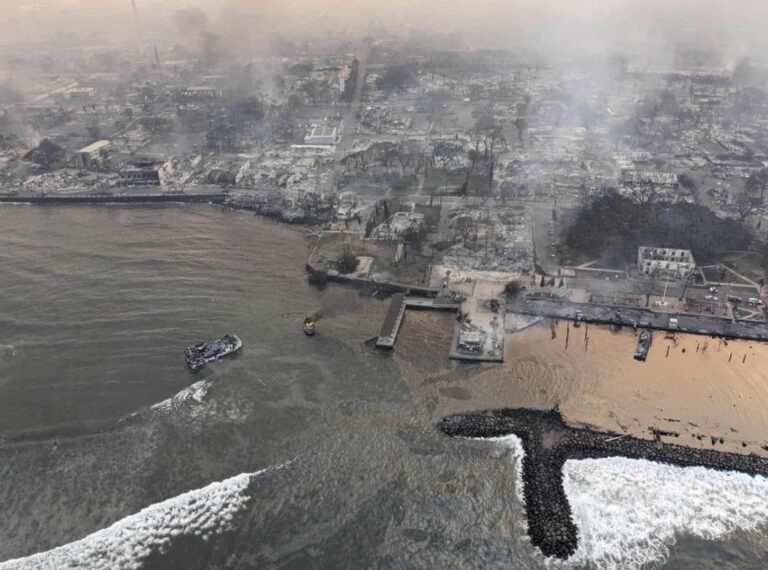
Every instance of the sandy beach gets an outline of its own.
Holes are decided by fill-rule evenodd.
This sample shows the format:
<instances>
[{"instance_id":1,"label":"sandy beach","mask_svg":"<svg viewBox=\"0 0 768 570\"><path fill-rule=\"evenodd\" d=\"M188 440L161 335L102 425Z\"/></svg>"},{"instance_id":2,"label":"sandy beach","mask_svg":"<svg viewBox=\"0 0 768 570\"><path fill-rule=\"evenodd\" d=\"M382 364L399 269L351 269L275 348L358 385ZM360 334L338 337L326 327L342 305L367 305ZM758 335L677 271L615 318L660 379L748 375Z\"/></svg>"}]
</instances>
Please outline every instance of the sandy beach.
<instances>
[{"instance_id":1,"label":"sandy beach","mask_svg":"<svg viewBox=\"0 0 768 570\"><path fill-rule=\"evenodd\" d=\"M557 404L569 423L652 438L654 429L680 434L662 436L662 440L672 443L768 456L762 446L768 443L768 345L743 341L726 342L701 336L679 335L672 340L657 332L646 363L633 360L637 336L631 329L616 332L594 326L575 328L562 321L555 328L555 339L549 322L507 336L504 365L465 366L447 363L415 361L410 358L411 351L431 348L434 358L441 359L442 335L433 331L453 326L447 316L409 314L398 346L414 396L436 402L435 415L490 408L513 407L551 408Z\"/></svg>"}]
</instances>

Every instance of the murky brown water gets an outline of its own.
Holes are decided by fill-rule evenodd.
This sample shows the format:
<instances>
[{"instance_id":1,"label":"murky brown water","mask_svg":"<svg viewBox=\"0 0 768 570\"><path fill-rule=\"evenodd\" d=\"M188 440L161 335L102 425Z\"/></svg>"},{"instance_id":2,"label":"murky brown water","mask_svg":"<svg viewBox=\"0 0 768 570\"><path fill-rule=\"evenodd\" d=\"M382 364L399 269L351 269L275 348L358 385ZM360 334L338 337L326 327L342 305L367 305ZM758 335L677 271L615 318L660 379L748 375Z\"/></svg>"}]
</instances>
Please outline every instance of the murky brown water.
<instances>
[{"instance_id":1,"label":"murky brown water","mask_svg":"<svg viewBox=\"0 0 768 570\"><path fill-rule=\"evenodd\" d=\"M570 420L641 432L662 417L697 423L704 434L717 428L730 446L761 439L760 404L767 401L763 380L765 347L718 347L712 340L704 353L695 354L695 339L683 339L665 359L665 341L657 336L647 364L633 362L633 334L591 329L586 353L573 332L566 352L563 323L555 341L544 326L508 338L505 365L467 365L447 360L453 317L446 314L409 312L395 354L385 355L363 345L377 333L388 303L363 298L354 290L330 287L321 293L306 286L303 269L307 246L302 231L246 216L198 206L175 208L4 208L0 213L0 346L0 429L4 433L48 429L42 439L0 445L0 561L65 544L164 499L227 477L295 459L291 469L255 494L253 506L235 532L216 541L180 547L148 568L542 568L542 558L526 543L521 506L515 497L515 474L509 454L488 443L450 440L434 431L434 422L447 413L502 406L561 406ZM184 369L180 349L192 340L217 336L225 332L237 332L245 342L243 353L192 378ZM675 568L692 568L710 557L732 558L729 568L752 568L739 560L759 559L766 551L761 542L741 537L735 543L697 543L675 552ZM206 404L165 414L147 412L145 406L168 397L199 378L213 382ZM314 339L301 334L301 319L320 308L327 312ZM103 429L134 410L145 410L131 423L112 430Z\"/></svg>"},{"instance_id":2,"label":"murky brown water","mask_svg":"<svg viewBox=\"0 0 768 570\"><path fill-rule=\"evenodd\" d=\"M762 446L768 444L768 416L764 413L768 402L768 345L744 341L725 341L690 335L679 335L672 340L657 332L647 362L634 361L633 356L637 338L632 330L613 332L604 327L567 328L562 321L553 340L549 325L543 324L507 337L505 365L487 367L474 375L468 388L461 372L456 381L467 389L462 398L449 398L439 407L446 412L460 411L472 406L480 409L499 406L549 408L558 405L570 422L651 438L649 427L679 433L679 437L663 437L665 441L700 447L712 447L712 436L717 439L716 448L737 452L767 454ZM421 384L416 391L430 390L430 384ZM442 385L435 394L449 394ZM445 383L451 384L452 379L446 376Z\"/></svg>"}]
</instances>

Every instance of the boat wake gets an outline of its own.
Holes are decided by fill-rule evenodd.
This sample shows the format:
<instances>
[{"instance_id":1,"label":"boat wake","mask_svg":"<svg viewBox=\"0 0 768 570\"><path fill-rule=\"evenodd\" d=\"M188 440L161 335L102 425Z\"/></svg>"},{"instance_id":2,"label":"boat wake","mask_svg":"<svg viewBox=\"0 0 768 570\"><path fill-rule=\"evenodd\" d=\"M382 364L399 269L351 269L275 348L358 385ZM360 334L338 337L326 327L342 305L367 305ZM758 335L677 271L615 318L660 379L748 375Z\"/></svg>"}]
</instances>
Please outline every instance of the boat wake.
<instances>
[{"instance_id":1,"label":"boat wake","mask_svg":"<svg viewBox=\"0 0 768 570\"><path fill-rule=\"evenodd\" d=\"M197 413L203 410L206 399L214 382L206 380L201 380L183 389L172 397L139 410L121 418L118 423L121 425L128 425L148 418L154 416L163 416L179 412L184 412L193 417L196 417Z\"/></svg>"},{"instance_id":2,"label":"boat wake","mask_svg":"<svg viewBox=\"0 0 768 570\"><path fill-rule=\"evenodd\" d=\"M722 540L735 531L758 531L768 526L768 479L735 472L721 472L699 467L678 467L642 460L615 457L602 459L567 460L564 467L564 486L580 536L578 550L567 562L547 558L545 564L552 568L581 567L586 566L607 570L634 570L664 563L677 536L684 534L703 539ZM521 439L513 435L490 439L512 449L517 473L521 473L523 451ZM517 477L517 497L522 503L522 477Z\"/></svg>"},{"instance_id":3,"label":"boat wake","mask_svg":"<svg viewBox=\"0 0 768 570\"><path fill-rule=\"evenodd\" d=\"M45 552L0 563L0 570L58 570L64 568L86 568L90 570L139 569L150 556L167 552L176 537L195 536L203 540L225 533L234 527L235 517L247 508L250 500L249 490L259 479L262 474L285 466L281 465L252 473L241 474L150 506L82 539Z\"/></svg>"},{"instance_id":4,"label":"boat wake","mask_svg":"<svg viewBox=\"0 0 768 570\"><path fill-rule=\"evenodd\" d=\"M196 406L204 403L205 399L213 385L211 381L201 380L193 384L182 390L172 397L151 406L150 408L153 412L168 413L190 406Z\"/></svg>"}]
</instances>

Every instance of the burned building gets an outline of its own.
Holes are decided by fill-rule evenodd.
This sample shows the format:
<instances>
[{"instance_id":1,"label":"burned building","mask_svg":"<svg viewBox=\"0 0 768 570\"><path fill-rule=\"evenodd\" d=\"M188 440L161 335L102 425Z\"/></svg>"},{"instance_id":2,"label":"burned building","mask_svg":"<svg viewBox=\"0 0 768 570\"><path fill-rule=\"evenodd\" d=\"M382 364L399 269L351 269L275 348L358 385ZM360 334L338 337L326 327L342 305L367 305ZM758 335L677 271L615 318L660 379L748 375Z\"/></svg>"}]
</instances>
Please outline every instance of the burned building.
<instances>
[{"instance_id":1,"label":"burned building","mask_svg":"<svg viewBox=\"0 0 768 570\"><path fill-rule=\"evenodd\" d=\"M184 89L181 94L185 100L201 102L206 101L213 101L217 99L221 96L221 91L215 87L205 86L192 86Z\"/></svg>"},{"instance_id":2,"label":"burned building","mask_svg":"<svg viewBox=\"0 0 768 570\"><path fill-rule=\"evenodd\" d=\"M659 189L672 190L676 190L679 186L677 174L664 172L646 171L628 169L621 172L621 183L624 188L633 188L653 186Z\"/></svg>"},{"instance_id":3,"label":"burned building","mask_svg":"<svg viewBox=\"0 0 768 570\"><path fill-rule=\"evenodd\" d=\"M329 124L321 124L313 125L304 138L304 143L308 145L336 145L341 141L343 126L343 122L337 126Z\"/></svg>"},{"instance_id":4,"label":"burned building","mask_svg":"<svg viewBox=\"0 0 768 570\"><path fill-rule=\"evenodd\" d=\"M695 261L691 251L686 249L651 247L643 246L638 249L637 267L639 272L644 275L667 279L686 279L695 267Z\"/></svg>"},{"instance_id":5,"label":"burned building","mask_svg":"<svg viewBox=\"0 0 768 570\"><path fill-rule=\"evenodd\" d=\"M156 185L158 186L165 185L173 172L173 159L143 158L130 160L120 172L121 182L126 185Z\"/></svg>"}]
</instances>

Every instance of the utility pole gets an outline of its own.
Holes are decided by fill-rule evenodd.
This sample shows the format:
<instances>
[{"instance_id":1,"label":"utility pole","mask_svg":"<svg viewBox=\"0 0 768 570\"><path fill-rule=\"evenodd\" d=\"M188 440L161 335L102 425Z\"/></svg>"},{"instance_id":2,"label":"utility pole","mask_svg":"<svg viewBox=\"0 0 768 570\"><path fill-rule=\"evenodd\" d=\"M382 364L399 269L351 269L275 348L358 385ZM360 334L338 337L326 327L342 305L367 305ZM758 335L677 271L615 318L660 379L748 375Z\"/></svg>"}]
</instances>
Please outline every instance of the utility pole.
<instances>
[{"instance_id":1,"label":"utility pole","mask_svg":"<svg viewBox=\"0 0 768 570\"><path fill-rule=\"evenodd\" d=\"M666 301L666 294L669 281L667 275L665 282L665 286L663 294L662 304L662 308L665 305Z\"/></svg>"}]
</instances>

